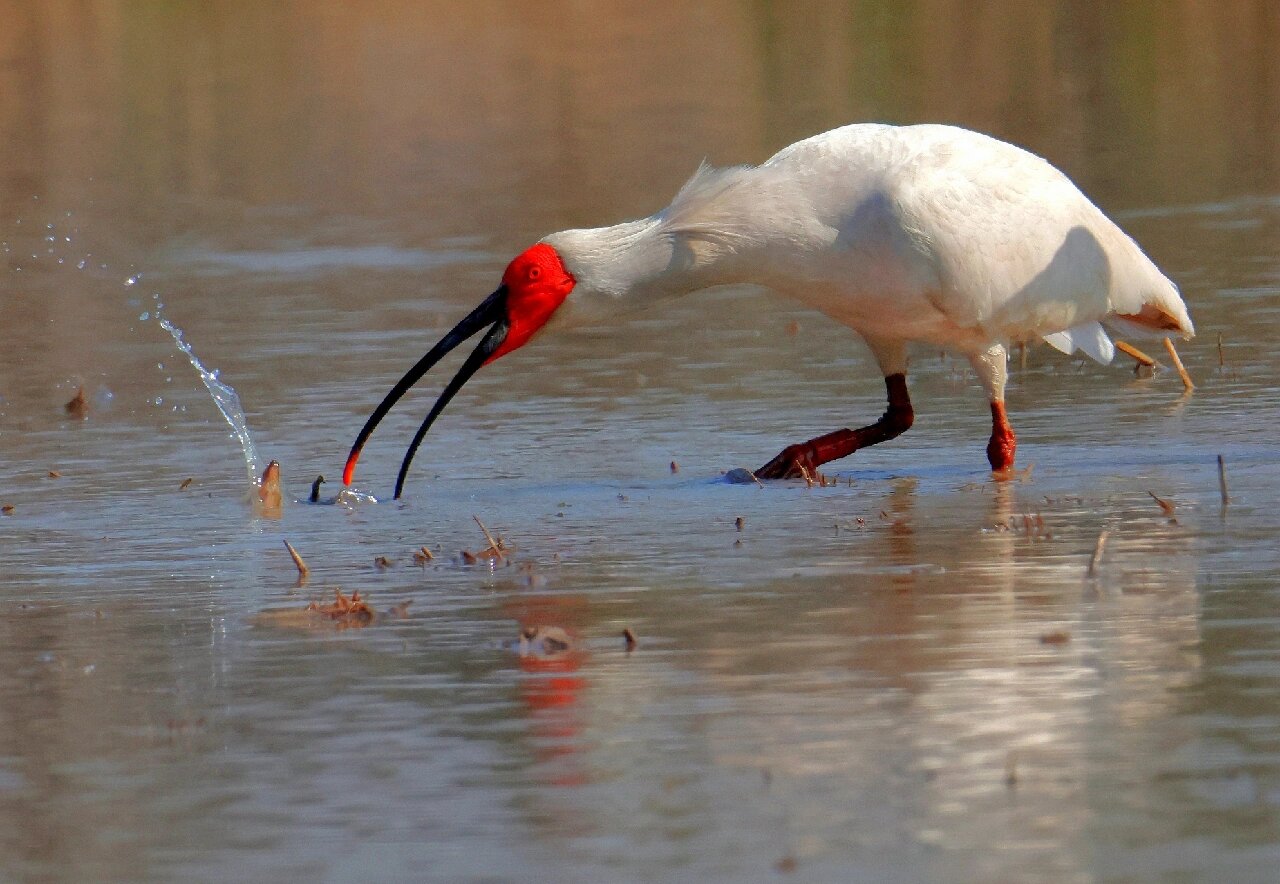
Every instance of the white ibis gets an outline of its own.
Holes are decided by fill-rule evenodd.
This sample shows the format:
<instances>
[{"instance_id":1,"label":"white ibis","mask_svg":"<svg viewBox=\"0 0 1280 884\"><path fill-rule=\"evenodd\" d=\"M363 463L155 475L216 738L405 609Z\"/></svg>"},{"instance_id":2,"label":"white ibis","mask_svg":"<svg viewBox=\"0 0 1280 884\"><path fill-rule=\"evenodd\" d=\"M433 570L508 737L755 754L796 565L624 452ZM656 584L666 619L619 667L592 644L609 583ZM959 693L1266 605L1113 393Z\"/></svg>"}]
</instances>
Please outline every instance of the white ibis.
<instances>
[{"instance_id":1,"label":"white ibis","mask_svg":"<svg viewBox=\"0 0 1280 884\"><path fill-rule=\"evenodd\" d=\"M1103 325L1131 336L1194 335L1193 325L1176 288L1132 240L1052 165L1021 148L950 125L848 125L792 144L759 166L700 167L667 207L647 218L612 226L556 232L522 252L507 266L498 289L439 341L392 389L361 429L346 463L343 482L350 484L362 446L384 415L445 353L486 328L485 335L432 407L404 457L394 493L399 498L411 460L433 421L466 381L482 366L522 346L546 324L611 322L624 310L716 285L755 283L795 298L854 330L866 341L885 378L889 406L881 418L860 430L842 429L787 447L755 473L761 478L787 478L897 436L912 426L913 412L906 385L905 342L917 340L967 356L988 395L993 423L987 454L993 471L1012 467L1017 443L1004 406L1008 344L1042 339L1067 354L1080 350L1101 363L1110 362L1115 349Z\"/></svg>"}]
</instances>

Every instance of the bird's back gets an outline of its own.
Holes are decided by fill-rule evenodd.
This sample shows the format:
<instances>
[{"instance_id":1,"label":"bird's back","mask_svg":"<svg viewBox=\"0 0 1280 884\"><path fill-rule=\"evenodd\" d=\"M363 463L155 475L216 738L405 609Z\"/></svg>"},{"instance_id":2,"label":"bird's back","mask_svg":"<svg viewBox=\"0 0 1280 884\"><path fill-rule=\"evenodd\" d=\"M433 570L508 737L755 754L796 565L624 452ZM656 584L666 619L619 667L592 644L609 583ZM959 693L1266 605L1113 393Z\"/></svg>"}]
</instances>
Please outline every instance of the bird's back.
<instances>
[{"instance_id":1,"label":"bird's back","mask_svg":"<svg viewBox=\"0 0 1280 884\"><path fill-rule=\"evenodd\" d=\"M709 206L719 206L719 215L738 218L745 253L754 250L762 281L810 303L862 332L948 344L1028 339L1102 320L1147 330L1192 333L1193 329L1177 290L1129 237L1099 211L1063 173L1028 151L969 130L939 125L901 127L859 123L789 145L759 167L722 171L721 195L685 213L688 223Z\"/></svg>"}]
</instances>

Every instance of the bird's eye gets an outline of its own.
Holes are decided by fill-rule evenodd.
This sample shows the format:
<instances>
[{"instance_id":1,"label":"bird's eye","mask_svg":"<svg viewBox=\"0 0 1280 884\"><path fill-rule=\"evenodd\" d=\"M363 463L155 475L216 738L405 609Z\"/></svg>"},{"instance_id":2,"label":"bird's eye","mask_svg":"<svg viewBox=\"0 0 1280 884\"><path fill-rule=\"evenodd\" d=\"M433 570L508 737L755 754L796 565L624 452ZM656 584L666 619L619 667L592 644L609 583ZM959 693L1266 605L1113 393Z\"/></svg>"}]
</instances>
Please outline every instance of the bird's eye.
<instances>
[{"instance_id":1,"label":"bird's eye","mask_svg":"<svg viewBox=\"0 0 1280 884\"><path fill-rule=\"evenodd\" d=\"M538 265L531 265L526 272L526 276L529 281L534 281L540 278L542 271Z\"/></svg>"}]
</instances>

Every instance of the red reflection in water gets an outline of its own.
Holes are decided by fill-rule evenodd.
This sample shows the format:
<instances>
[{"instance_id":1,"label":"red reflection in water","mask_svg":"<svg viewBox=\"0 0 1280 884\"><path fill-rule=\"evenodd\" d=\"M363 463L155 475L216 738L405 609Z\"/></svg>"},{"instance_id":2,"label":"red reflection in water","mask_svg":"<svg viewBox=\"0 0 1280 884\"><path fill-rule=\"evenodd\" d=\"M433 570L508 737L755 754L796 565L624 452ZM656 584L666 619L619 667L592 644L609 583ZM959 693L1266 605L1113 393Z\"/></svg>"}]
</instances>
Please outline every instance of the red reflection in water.
<instances>
[{"instance_id":1,"label":"red reflection in water","mask_svg":"<svg viewBox=\"0 0 1280 884\"><path fill-rule=\"evenodd\" d=\"M529 734L538 766L548 774L547 783L562 786L582 785L590 780L581 758L583 721L582 700L589 681L580 673L589 659L572 627L583 615L583 601L578 597L540 596L515 600L508 605L519 626L520 635L525 637L520 646L520 668L524 674L518 692L529 722Z\"/></svg>"},{"instance_id":2,"label":"red reflection in water","mask_svg":"<svg viewBox=\"0 0 1280 884\"><path fill-rule=\"evenodd\" d=\"M571 763L556 764L548 782L557 785L581 785L589 780L578 756L582 748L580 736L582 729L580 703L587 681L578 673L583 661L582 653L571 651L557 656L545 657L535 653L526 654L520 661L521 669L532 677L522 680L519 698L529 713L530 735L534 738L535 754L539 763L566 761Z\"/></svg>"}]
</instances>

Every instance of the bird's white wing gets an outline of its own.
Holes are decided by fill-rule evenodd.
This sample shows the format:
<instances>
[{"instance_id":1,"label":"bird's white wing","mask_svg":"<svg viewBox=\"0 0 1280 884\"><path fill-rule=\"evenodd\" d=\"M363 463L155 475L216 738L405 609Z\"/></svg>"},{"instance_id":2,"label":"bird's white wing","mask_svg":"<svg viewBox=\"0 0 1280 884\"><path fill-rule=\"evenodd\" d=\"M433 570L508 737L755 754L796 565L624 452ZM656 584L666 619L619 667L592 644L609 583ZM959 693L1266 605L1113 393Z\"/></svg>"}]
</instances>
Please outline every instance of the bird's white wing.
<instances>
[{"instance_id":1,"label":"bird's white wing","mask_svg":"<svg viewBox=\"0 0 1280 884\"><path fill-rule=\"evenodd\" d=\"M907 222L936 262L941 283L937 306L961 327L982 326L994 340L1025 339L1073 330L1067 337L1096 359L1107 360L1110 344L1097 322L1120 316L1144 317L1137 325L1191 333L1191 323L1177 291L1134 242L1086 198L1067 177L1040 158L1020 149L976 133L942 127L911 127L924 130L917 154L897 169L892 180Z\"/></svg>"}]
</instances>

